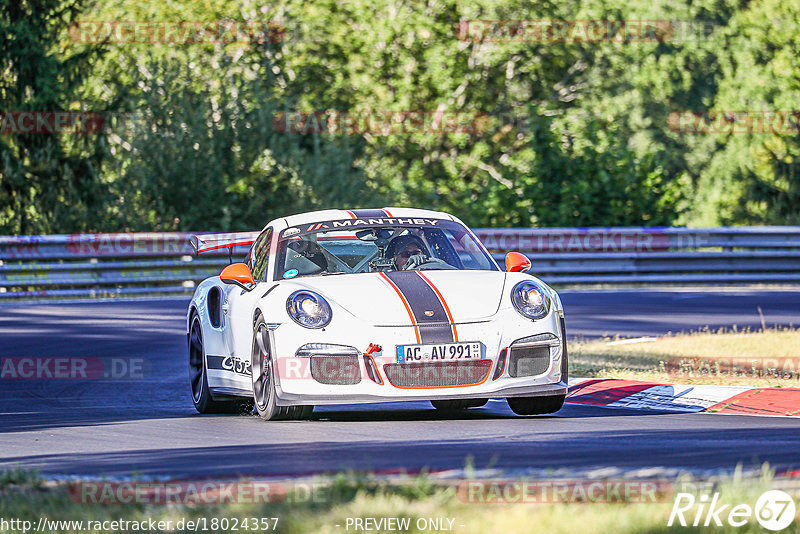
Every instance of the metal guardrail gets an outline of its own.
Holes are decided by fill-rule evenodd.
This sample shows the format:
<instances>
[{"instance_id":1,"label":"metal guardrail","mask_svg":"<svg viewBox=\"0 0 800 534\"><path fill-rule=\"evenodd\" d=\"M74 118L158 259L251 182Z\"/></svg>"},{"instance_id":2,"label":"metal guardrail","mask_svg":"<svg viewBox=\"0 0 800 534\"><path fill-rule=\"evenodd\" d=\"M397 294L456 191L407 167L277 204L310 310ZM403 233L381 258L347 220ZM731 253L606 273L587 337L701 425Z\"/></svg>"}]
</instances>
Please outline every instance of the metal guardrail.
<instances>
[{"instance_id":1,"label":"metal guardrail","mask_svg":"<svg viewBox=\"0 0 800 534\"><path fill-rule=\"evenodd\" d=\"M501 229L483 229L476 232L498 262L508 250L517 250L529 255L533 263L532 272L553 284L656 284L665 283L680 284L793 283L800 282L800 227L765 226L761 227L728 227L693 229L669 227Z\"/></svg>"},{"instance_id":2,"label":"metal guardrail","mask_svg":"<svg viewBox=\"0 0 800 534\"><path fill-rule=\"evenodd\" d=\"M189 233L128 233L124 234L83 234L9 237L0 235L0 300L19 298L71 297L78 296L92 297L145 294L188 293L200 281L219 272L228 262L228 251L211 252L197 258L191 246ZM247 246L233 251L239 257L247 253Z\"/></svg>"},{"instance_id":3,"label":"metal guardrail","mask_svg":"<svg viewBox=\"0 0 800 534\"><path fill-rule=\"evenodd\" d=\"M641 228L553 228L531 229L479 229L475 232L501 265L506 252L514 250L528 254L533 263L532 272L552 284L681 284L800 283L800 227L730 227L698 229L645 227ZM132 234L85 234L38 236L0 236L0 299L151 294L188 293L200 281L219 272L228 262L227 251L214 251L198 257L193 254L188 233L136 233ZM243 257L249 247L240 247L234 251L234 257Z\"/></svg>"}]
</instances>

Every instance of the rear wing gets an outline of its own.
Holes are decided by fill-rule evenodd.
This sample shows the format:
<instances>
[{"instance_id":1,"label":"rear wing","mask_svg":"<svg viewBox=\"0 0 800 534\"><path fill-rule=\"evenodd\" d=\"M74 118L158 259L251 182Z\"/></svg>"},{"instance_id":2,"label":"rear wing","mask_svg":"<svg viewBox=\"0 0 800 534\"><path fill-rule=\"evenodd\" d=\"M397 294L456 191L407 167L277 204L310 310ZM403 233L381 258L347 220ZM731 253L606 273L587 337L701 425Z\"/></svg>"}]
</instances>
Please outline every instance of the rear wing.
<instances>
[{"instance_id":1,"label":"rear wing","mask_svg":"<svg viewBox=\"0 0 800 534\"><path fill-rule=\"evenodd\" d=\"M193 235L190 239L191 245L196 254L198 254L214 250L227 249L231 255L233 249L240 246L251 246L260 234L259 230L250 232L223 233L209 234L201 234Z\"/></svg>"}]
</instances>

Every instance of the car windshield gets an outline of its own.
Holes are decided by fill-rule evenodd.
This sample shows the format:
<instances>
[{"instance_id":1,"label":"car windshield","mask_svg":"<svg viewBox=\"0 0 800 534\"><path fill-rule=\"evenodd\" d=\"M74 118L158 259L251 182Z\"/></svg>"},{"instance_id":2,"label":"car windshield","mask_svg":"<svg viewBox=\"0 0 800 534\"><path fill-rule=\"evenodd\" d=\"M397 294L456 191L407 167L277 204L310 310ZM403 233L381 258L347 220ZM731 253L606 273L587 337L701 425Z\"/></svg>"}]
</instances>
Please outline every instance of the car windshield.
<instances>
[{"instance_id":1,"label":"car windshield","mask_svg":"<svg viewBox=\"0 0 800 534\"><path fill-rule=\"evenodd\" d=\"M459 223L438 219L414 219L369 220L357 219L320 222L286 229L282 233L278 246L277 279L287 279L305 276L350 273L379 272L397 270L498 270L497 265L465 227ZM398 224L407 221L414 224Z\"/></svg>"}]
</instances>

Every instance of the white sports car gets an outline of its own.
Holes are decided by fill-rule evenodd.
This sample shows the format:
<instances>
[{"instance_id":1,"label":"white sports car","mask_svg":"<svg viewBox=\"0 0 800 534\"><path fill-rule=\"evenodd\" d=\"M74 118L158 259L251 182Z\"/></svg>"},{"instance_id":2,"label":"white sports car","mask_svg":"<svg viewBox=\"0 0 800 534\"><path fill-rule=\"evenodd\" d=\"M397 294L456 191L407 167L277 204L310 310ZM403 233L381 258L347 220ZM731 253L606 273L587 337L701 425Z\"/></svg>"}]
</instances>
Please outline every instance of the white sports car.
<instances>
[{"instance_id":1,"label":"white sports car","mask_svg":"<svg viewBox=\"0 0 800 534\"><path fill-rule=\"evenodd\" d=\"M447 213L407 208L351 210L326 210L275 219L261 232L197 235L191 240L197 252L251 244L246 262L229 264L220 275L199 283L189 306L187 321L192 396L196 409L202 413L233 411L254 405L260 416L267 420L309 417L315 405L430 400L437 409L451 411L483 406L489 398L507 398L510 408L518 415L553 413L562 407L567 389L567 355L563 306L556 292L526 271L531 267L527 257L513 251L506 256L504 273L469 228Z\"/></svg>"}]
</instances>

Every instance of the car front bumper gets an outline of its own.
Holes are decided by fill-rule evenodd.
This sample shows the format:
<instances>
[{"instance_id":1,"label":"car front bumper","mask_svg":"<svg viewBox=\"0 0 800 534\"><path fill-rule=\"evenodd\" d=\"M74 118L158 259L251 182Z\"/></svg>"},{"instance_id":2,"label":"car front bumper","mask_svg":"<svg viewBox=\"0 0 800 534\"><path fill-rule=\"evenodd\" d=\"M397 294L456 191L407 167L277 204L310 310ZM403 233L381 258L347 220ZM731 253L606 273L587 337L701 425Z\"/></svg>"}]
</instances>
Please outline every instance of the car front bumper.
<instances>
[{"instance_id":1,"label":"car front bumper","mask_svg":"<svg viewBox=\"0 0 800 534\"><path fill-rule=\"evenodd\" d=\"M523 318L510 308L498 310L496 315L486 320L456 325L459 341L481 341L484 361L491 361L491 366L482 380L459 385L413 386L394 385L388 378L384 365L397 364L395 349L397 345L416 344L416 339L413 326L370 326L353 319L352 323L322 330L309 330L292 323L283 323L271 332L271 342L274 349L273 363L275 371L277 401L279 405L322 405L391 402L413 400L434 400L565 395L567 391L567 378L562 361L565 357L563 339L563 313L556 309L547 317L539 321L531 321ZM312 374L309 358L294 355L298 348L307 343L316 343L354 347L358 351L357 362L359 378L358 383L338 384L320 383ZM503 353L517 340L538 334L553 334L557 340L550 345L550 361L546 370L533 376L509 376L509 353ZM372 374L366 367L370 364L363 354L371 344L380 345L383 350L372 355L374 364ZM498 363L501 358L505 358L502 371L497 375ZM376 378L374 368L379 372Z\"/></svg>"}]
</instances>

